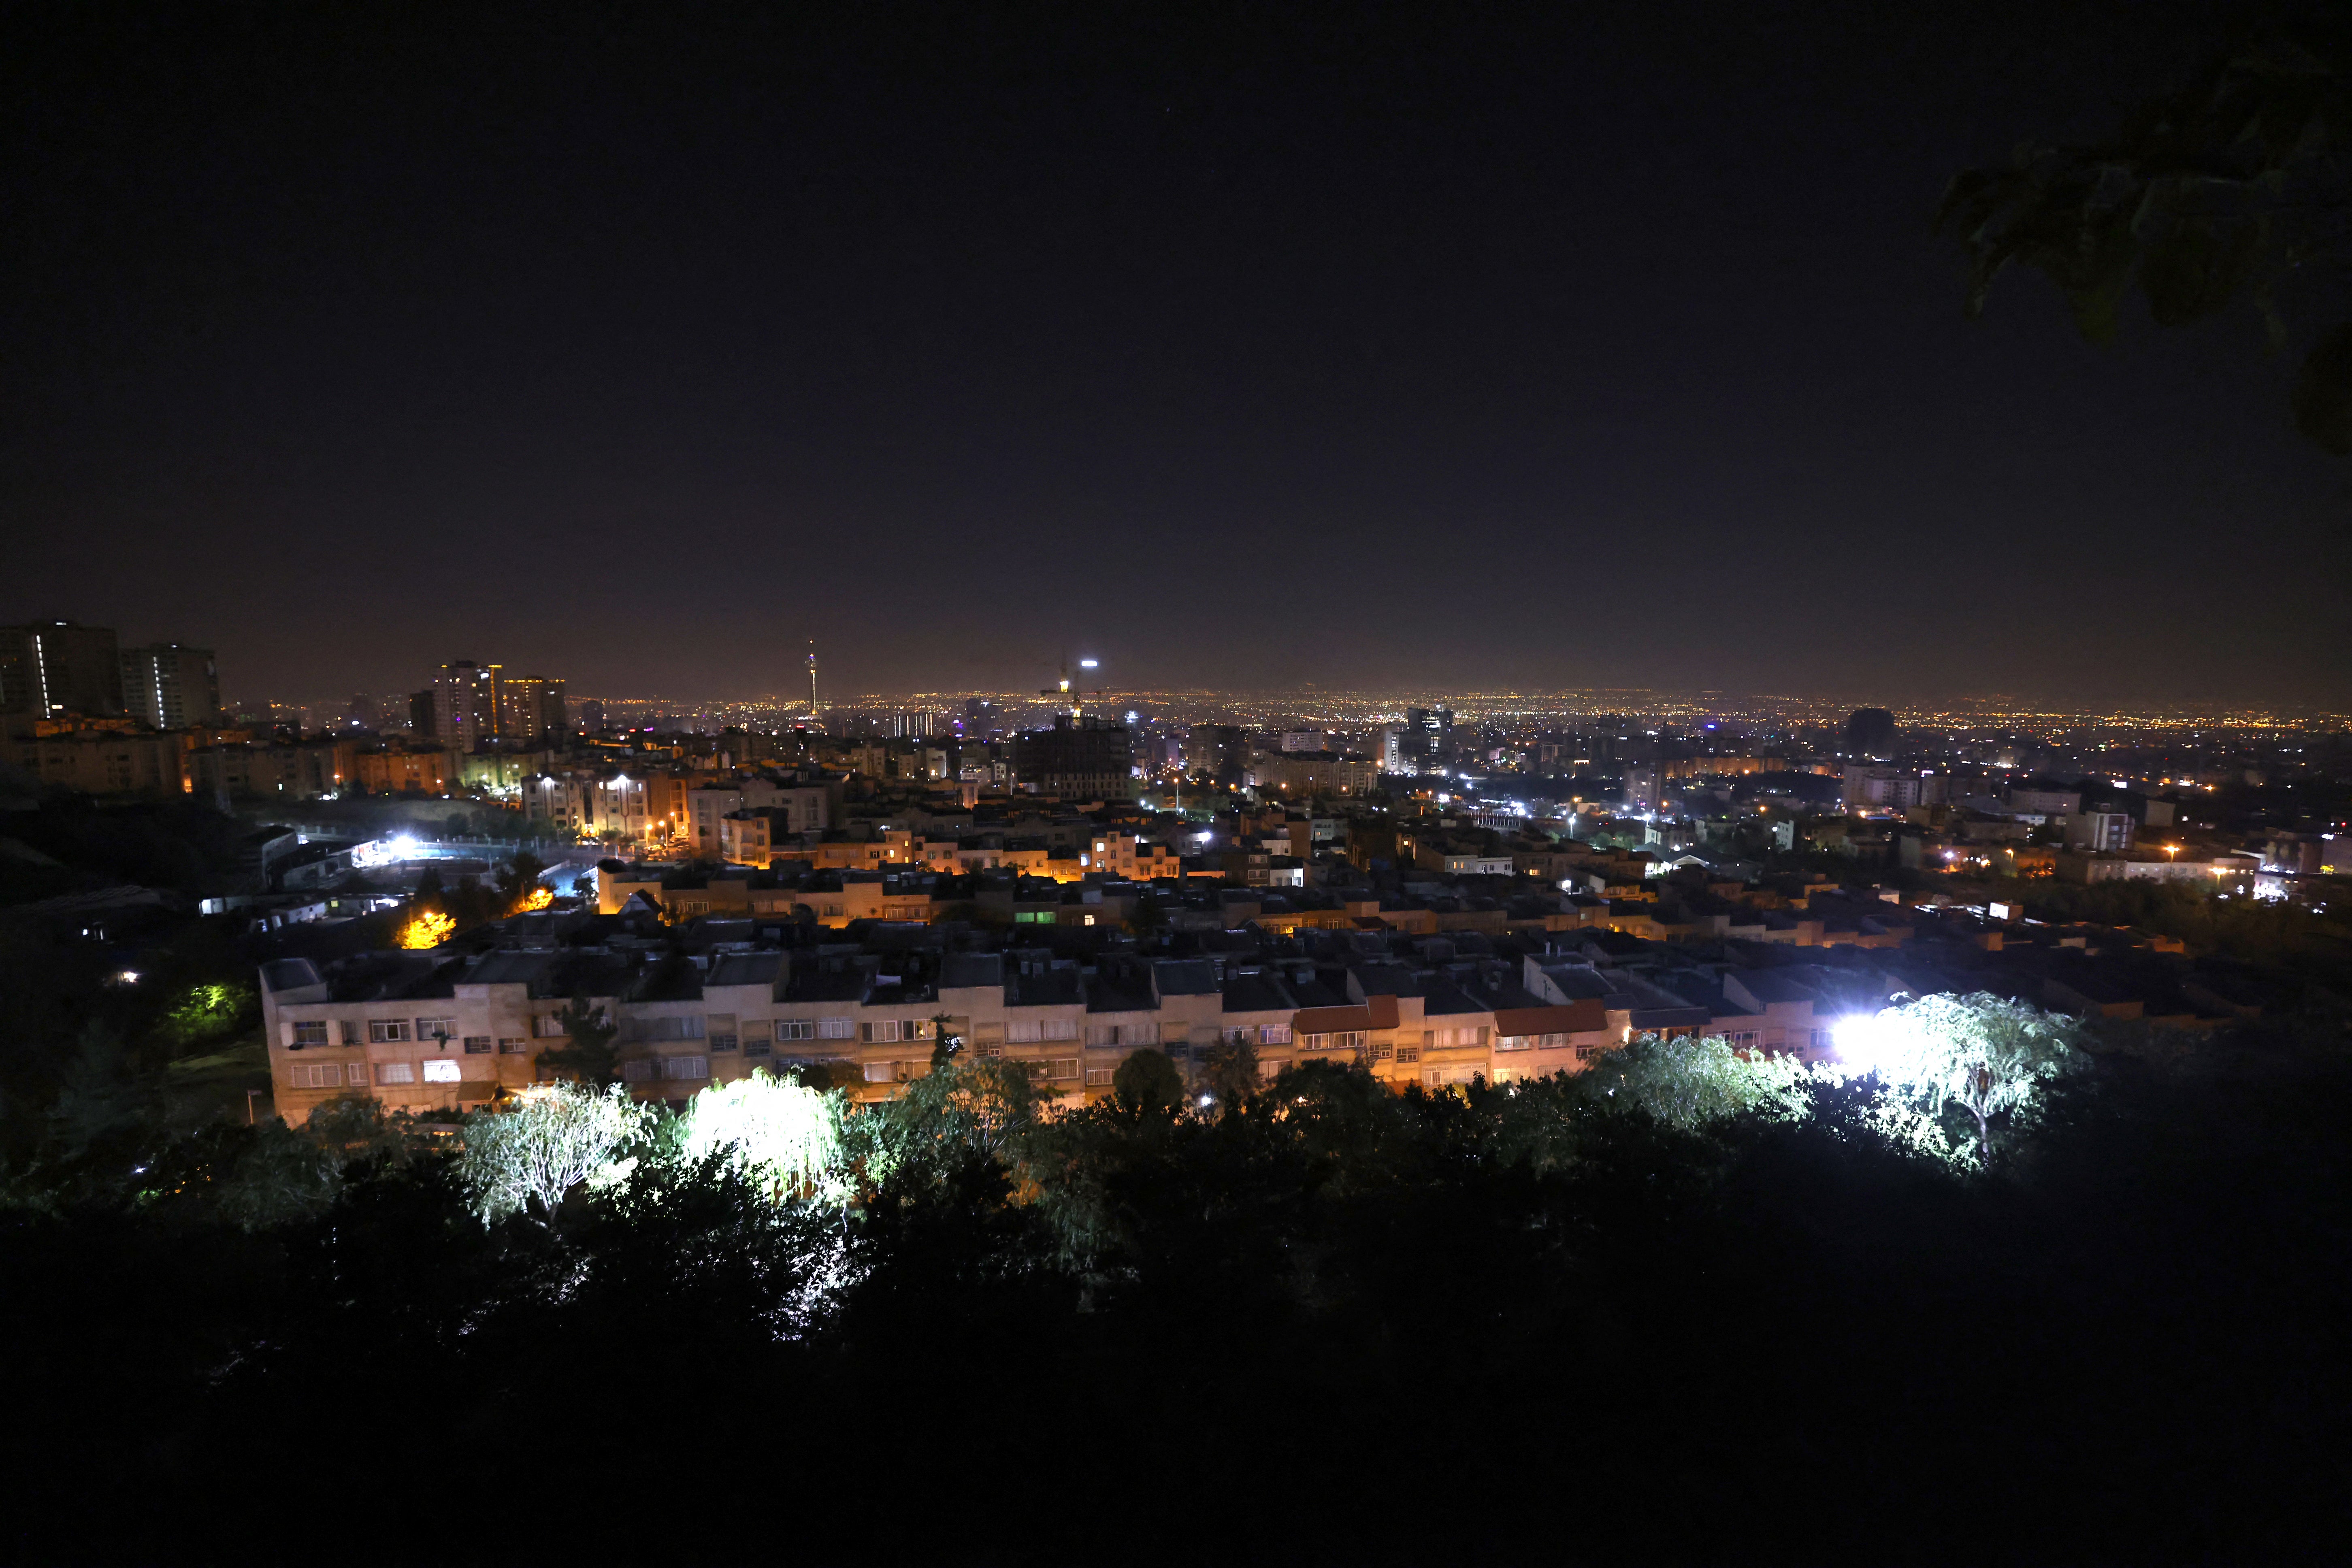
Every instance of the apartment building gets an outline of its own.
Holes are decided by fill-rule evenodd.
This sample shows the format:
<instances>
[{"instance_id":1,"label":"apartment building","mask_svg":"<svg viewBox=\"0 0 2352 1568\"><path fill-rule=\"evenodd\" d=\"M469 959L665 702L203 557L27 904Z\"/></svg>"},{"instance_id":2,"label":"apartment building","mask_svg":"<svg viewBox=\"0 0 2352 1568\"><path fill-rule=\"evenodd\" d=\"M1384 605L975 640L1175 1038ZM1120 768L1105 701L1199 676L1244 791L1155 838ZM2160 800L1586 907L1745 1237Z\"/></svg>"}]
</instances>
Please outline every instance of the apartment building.
<instances>
[{"instance_id":1,"label":"apartment building","mask_svg":"<svg viewBox=\"0 0 2352 1568\"><path fill-rule=\"evenodd\" d=\"M487 952L372 953L327 964L285 959L262 968L265 1026L280 1112L296 1121L337 1095L364 1094L409 1110L461 1110L536 1080L541 1053L568 1043L561 1015L582 996L617 1026L622 1078L642 1098L675 1100L755 1070L820 1062L851 1081L856 1100L887 1099L926 1071L942 1035L959 1049L1026 1064L1052 1096L1072 1105L1108 1092L1118 1063L1144 1046L1164 1051L1196 1077L1219 1045L1249 1045L1265 1076L1314 1058L1360 1063L1394 1087L1508 1082L1578 1069L1635 1031L1721 1035L1745 1048L1817 1051L1823 1042L1808 989L1777 975L1691 970L1661 980L1609 965L1593 951L1529 954L1517 969L1471 939L1391 937L1373 945L1334 932L1318 958L1240 947L1212 956L1175 958L1108 951L1080 959L1022 935L997 951L958 951L916 927L875 926L862 943L836 935L848 918L892 919L891 901L912 900L881 875L843 874L842 915L801 921L797 907L826 897L804 887L764 901L748 879L714 880L704 889L632 889L615 913L530 914L502 922ZM665 900L669 926L654 918L651 894Z\"/></svg>"}]
</instances>

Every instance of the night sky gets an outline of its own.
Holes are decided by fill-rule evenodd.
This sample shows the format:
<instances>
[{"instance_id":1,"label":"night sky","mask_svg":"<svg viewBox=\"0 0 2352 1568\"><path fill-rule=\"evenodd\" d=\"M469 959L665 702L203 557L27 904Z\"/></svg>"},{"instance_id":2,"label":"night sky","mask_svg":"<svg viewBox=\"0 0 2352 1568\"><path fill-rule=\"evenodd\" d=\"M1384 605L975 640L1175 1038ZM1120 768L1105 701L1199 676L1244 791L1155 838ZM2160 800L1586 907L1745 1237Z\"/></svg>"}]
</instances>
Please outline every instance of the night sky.
<instances>
[{"instance_id":1,"label":"night sky","mask_svg":"<svg viewBox=\"0 0 2352 1568\"><path fill-rule=\"evenodd\" d=\"M2299 441L2250 310L2183 334L2133 322L2117 348L2084 345L2039 277L2006 279L1982 322L1963 320L1958 258L1928 227L1945 179L2026 137L2105 130L2118 102L2177 79L2209 47L2217 5L1649 4L1584 7L823 7L364 6L16 8L1 39L0 620L58 615L218 647L231 697L313 699L414 688L445 658L569 678L574 694L731 696L793 689L804 637L818 638L829 692L1036 687L1068 647L1120 686L1697 687L1909 699L2002 690L2057 700L2352 700L2352 469Z\"/></svg>"}]
</instances>

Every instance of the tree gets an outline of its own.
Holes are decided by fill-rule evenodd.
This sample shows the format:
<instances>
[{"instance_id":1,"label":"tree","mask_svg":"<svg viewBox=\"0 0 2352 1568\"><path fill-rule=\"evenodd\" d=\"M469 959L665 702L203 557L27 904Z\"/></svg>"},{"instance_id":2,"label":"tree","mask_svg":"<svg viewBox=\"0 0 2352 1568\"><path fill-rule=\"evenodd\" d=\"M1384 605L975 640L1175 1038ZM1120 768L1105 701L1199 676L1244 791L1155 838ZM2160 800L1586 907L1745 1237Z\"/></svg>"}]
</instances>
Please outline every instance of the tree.
<instances>
[{"instance_id":1,"label":"tree","mask_svg":"<svg viewBox=\"0 0 2352 1568\"><path fill-rule=\"evenodd\" d=\"M687 1109L680 1153L695 1163L717 1155L775 1203L793 1198L836 1198L846 1194L841 1180L844 1154L841 1130L842 1096L802 1085L790 1076L780 1080L761 1069L731 1083L709 1087L693 1097Z\"/></svg>"},{"instance_id":2,"label":"tree","mask_svg":"<svg viewBox=\"0 0 2352 1568\"><path fill-rule=\"evenodd\" d=\"M1116 1069L1113 1079L1113 1096L1122 1108L1137 1114L1174 1111L1183 1105L1186 1086L1181 1073L1170 1058L1156 1048L1143 1047L1129 1054Z\"/></svg>"},{"instance_id":3,"label":"tree","mask_svg":"<svg viewBox=\"0 0 2352 1568\"><path fill-rule=\"evenodd\" d=\"M1895 1096L1926 1116L1939 1117L1954 1108L1974 1122L1979 1164L1990 1166L1992 1121L2004 1116L2014 1125L2031 1119L2047 1085L2084 1064L2075 1041L2079 1027L2071 1020L1984 993L1965 997L1929 995L1883 1010L1873 1018L1851 1020L1837 1032L1839 1052L1851 1067L1879 1076Z\"/></svg>"},{"instance_id":4,"label":"tree","mask_svg":"<svg viewBox=\"0 0 2352 1568\"><path fill-rule=\"evenodd\" d=\"M1742 1056L1721 1036L1665 1037L1646 1033L1605 1054L1574 1081L1580 1089L1623 1106L1640 1108L1661 1122L1686 1131L1753 1110L1794 1116L1802 1109L1796 1085L1807 1075L1793 1056Z\"/></svg>"},{"instance_id":5,"label":"tree","mask_svg":"<svg viewBox=\"0 0 2352 1568\"><path fill-rule=\"evenodd\" d=\"M609 1085L616 1080L618 1053L612 1044L619 1026L584 996L575 995L559 1017L570 1042L566 1046L541 1052L539 1060L542 1067L569 1074L583 1083L599 1086Z\"/></svg>"},{"instance_id":6,"label":"tree","mask_svg":"<svg viewBox=\"0 0 2352 1568\"><path fill-rule=\"evenodd\" d=\"M2211 315L2242 294L2263 313L2273 350L2285 348L2293 335L2285 309L2299 302L2340 319L2342 271L2352 260L2352 189L2347 189L2343 161L2352 140L2352 29L2324 13L2225 52L2189 86L2132 107L2114 137L2089 146L2023 145L2010 168L1966 170L1950 183L1937 224L1956 232L1969 257L1969 313L1980 313L1994 279L2012 263L2040 270L2061 288L2083 335L2100 343L2115 338L2123 298L2137 287L2158 326L2182 326ZM2328 322L2309 345L2291 399L2295 423L2306 437L2335 455L2352 454L2352 321Z\"/></svg>"},{"instance_id":7,"label":"tree","mask_svg":"<svg viewBox=\"0 0 2352 1568\"><path fill-rule=\"evenodd\" d=\"M976 1153L1005 1164L1012 1160L1016 1143L1038 1121L1041 1101L1028 1064L998 1058L982 1058L940 1064L908 1085L905 1093L886 1104L870 1107L848 1124L850 1152L864 1162L866 1180L875 1184L952 1170L967 1154Z\"/></svg>"},{"instance_id":8,"label":"tree","mask_svg":"<svg viewBox=\"0 0 2352 1568\"><path fill-rule=\"evenodd\" d=\"M496 876L497 884L508 913L519 912L526 907L532 894L537 889L540 877L548 868L546 863L529 851L518 851L512 858L499 868Z\"/></svg>"},{"instance_id":9,"label":"tree","mask_svg":"<svg viewBox=\"0 0 2352 1568\"><path fill-rule=\"evenodd\" d=\"M1211 1047L1204 1064L1204 1087L1223 1109L1243 1106L1255 1092L1261 1080L1256 1049L1244 1039L1237 1038Z\"/></svg>"},{"instance_id":10,"label":"tree","mask_svg":"<svg viewBox=\"0 0 2352 1568\"><path fill-rule=\"evenodd\" d=\"M466 1119L459 1173L485 1225L537 1204L541 1223L550 1226L567 1194L607 1164L644 1127L651 1113L617 1084L598 1091L575 1083L536 1087L512 1110L474 1112Z\"/></svg>"}]
</instances>

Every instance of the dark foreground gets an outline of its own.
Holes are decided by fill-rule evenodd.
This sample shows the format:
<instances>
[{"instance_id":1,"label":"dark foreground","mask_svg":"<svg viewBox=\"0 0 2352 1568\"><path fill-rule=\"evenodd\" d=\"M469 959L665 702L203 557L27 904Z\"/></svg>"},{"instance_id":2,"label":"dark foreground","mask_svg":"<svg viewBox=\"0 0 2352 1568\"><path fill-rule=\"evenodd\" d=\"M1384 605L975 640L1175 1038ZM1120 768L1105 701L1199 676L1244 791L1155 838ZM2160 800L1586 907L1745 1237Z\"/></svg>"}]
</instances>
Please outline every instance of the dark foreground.
<instances>
[{"instance_id":1,"label":"dark foreground","mask_svg":"<svg viewBox=\"0 0 2352 1568\"><path fill-rule=\"evenodd\" d=\"M520 1218L488 1232L463 1215L443 1163L421 1158L356 1180L325 1219L262 1233L121 1208L0 1217L0 1384L10 1556L41 1562L619 1560L1026 1563L1039 1561L2241 1562L2336 1559L2352 1531L2352 1065L2332 1047L2217 1046L2185 1066L2105 1058L1990 1179L1957 1179L1859 1134L1832 1104L1801 1123L1743 1121L1702 1138L1618 1114L1580 1128L1573 1164L1547 1172L1451 1134L1402 1142L1336 1099L1307 1133L1231 1125L1136 1143L1102 1179L1117 1241L1085 1275L982 1156L884 1195L848 1231L856 1280L835 1310L804 1324L811 1260L832 1257L842 1222L777 1218L724 1179L685 1181L664 1199L576 1217L560 1237Z\"/></svg>"}]
</instances>

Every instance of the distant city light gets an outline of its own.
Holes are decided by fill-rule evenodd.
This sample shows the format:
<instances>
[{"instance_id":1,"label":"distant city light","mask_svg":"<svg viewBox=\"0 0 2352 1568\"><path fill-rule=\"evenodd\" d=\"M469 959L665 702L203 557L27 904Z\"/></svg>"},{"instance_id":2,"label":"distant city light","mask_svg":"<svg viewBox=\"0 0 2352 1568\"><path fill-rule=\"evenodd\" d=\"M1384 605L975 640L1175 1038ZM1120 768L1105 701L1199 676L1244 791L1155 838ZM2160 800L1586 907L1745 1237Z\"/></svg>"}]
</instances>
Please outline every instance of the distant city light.
<instances>
[{"instance_id":1,"label":"distant city light","mask_svg":"<svg viewBox=\"0 0 2352 1568\"><path fill-rule=\"evenodd\" d=\"M1084 658L1079 661L1081 668L1090 669L1098 668L1098 660L1091 658Z\"/></svg>"}]
</instances>

